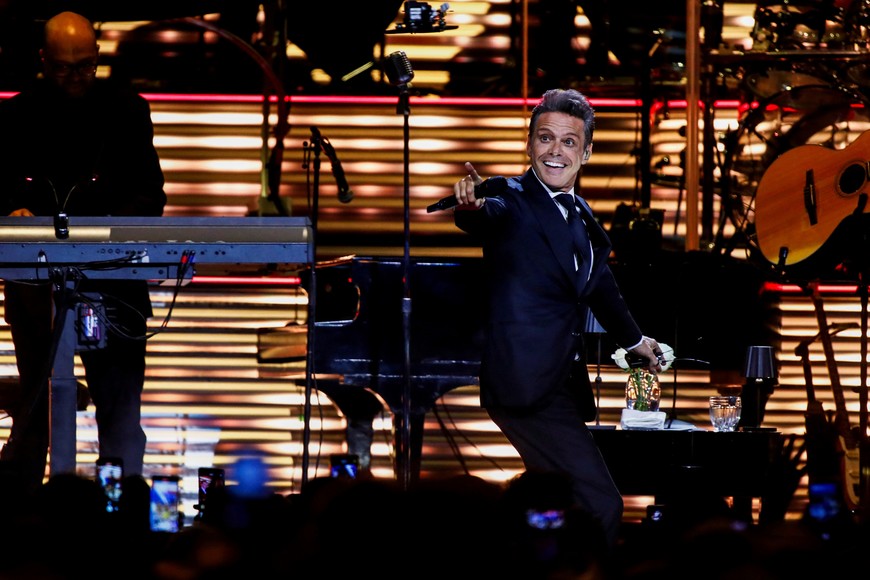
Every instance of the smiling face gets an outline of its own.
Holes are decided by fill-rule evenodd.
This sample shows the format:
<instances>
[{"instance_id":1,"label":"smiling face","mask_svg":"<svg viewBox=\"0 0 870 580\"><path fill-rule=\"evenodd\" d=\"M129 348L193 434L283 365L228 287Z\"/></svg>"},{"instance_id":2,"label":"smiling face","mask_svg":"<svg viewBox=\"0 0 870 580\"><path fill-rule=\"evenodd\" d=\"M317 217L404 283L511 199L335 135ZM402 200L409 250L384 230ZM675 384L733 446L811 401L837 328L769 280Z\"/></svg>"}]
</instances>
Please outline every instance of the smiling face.
<instances>
[{"instance_id":1,"label":"smiling face","mask_svg":"<svg viewBox=\"0 0 870 580\"><path fill-rule=\"evenodd\" d=\"M536 124L531 133L527 145L527 151L533 168L539 178L553 191L567 191L574 186L577 174L586 163L591 152L591 144L585 144L585 125L583 120L569 114L558 112L545 112L536 119Z\"/></svg>"}]
</instances>

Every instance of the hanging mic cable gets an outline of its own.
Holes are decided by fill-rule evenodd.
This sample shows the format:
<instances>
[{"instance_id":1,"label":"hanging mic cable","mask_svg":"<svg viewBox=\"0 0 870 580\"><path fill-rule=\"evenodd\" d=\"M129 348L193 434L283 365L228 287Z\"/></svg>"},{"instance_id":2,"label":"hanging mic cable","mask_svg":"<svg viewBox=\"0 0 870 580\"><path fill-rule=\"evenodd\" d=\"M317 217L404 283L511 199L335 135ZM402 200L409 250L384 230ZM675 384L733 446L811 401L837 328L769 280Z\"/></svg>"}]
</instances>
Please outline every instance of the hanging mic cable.
<instances>
[{"instance_id":1,"label":"hanging mic cable","mask_svg":"<svg viewBox=\"0 0 870 580\"><path fill-rule=\"evenodd\" d=\"M349 203L353 198L353 191L349 188L343 168L338 158L334 148L327 138L323 137L318 129L312 126L310 129L315 139L321 143L324 153L330 161L338 190L338 198L341 203Z\"/></svg>"},{"instance_id":2,"label":"hanging mic cable","mask_svg":"<svg viewBox=\"0 0 870 580\"><path fill-rule=\"evenodd\" d=\"M65 240L69 238L69 217L66 211L67 205L72 194L81 184L81 180L75 183L67 193L65 198L61 201L58 196L54 183L47 177L37 177L25 176L24 181L30 186L38 180L43 180L49 187L55 202L55 210L53 218L53 223L56 239ZM88 181L95 182L98 180L98 175L93 172Z\"/></svg>"}]
</instances>

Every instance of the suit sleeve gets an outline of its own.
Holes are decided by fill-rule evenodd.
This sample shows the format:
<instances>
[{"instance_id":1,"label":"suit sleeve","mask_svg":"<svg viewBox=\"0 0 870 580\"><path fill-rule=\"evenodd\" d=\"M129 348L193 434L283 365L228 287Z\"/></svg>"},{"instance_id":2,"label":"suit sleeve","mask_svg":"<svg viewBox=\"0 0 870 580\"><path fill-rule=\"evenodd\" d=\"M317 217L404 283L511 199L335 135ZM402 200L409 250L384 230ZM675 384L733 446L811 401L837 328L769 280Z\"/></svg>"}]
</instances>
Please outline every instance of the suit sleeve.
<instances>
[{"instance_id":1,"label":"suit sleeve","mask_svg":"<svg viewBox=\"0 0 870 580\"><path fill-rule=\"evenodd\" d=\"M642 338L643 334L631 313L629 308L623 297L613 274L609 267L605 267L601 272L596 283L596 288L589 297L589 306L593 313L604 328L614 339L617 344L626 348L637 344Z\"/></svg>"}]
</instances>

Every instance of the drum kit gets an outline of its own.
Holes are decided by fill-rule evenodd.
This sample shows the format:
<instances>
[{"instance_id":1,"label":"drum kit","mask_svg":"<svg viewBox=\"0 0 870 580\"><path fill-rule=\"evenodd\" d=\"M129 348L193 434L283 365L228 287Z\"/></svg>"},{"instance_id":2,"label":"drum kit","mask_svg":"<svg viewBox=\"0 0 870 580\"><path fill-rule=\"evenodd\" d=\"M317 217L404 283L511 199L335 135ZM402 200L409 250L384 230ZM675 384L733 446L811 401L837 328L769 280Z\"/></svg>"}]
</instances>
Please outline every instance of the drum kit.
<instances>
[{"instance_id":1,"label":"drum kit","mask_svg":"<svg viewBox=\"0 0 870 580\"><path fill-rule=\"evenodd\" d=\"M870 77L865 57L870 53L870 0L797 0L778 3L761 3L756 7L751 53L770 57L778 63L774 69L765 73L750 73L746 79L747 87L760 97L768 98L780 91L811 84L816 85L838 85L844 80L864 88L870 88Z\"/></svg>"},{"instance_id":2,"label":"drum kit","mask_svg":"<svg viewBox=\"0 0 870 580\"><path fill-rule=\"evenodd\" d=\"M720 233L719 240L727 221L751 247L754 234L755 191L764 172L778 156L795 146L814 143L837 149L845 148L865 130L870 129L870 0L788 0L781 2L764 1L756 5L751 49L732 54L719 54L710 61L722 65L720 75L732 77L748 102L737 127L722 138Z\"/></svg>"}]
</instances>

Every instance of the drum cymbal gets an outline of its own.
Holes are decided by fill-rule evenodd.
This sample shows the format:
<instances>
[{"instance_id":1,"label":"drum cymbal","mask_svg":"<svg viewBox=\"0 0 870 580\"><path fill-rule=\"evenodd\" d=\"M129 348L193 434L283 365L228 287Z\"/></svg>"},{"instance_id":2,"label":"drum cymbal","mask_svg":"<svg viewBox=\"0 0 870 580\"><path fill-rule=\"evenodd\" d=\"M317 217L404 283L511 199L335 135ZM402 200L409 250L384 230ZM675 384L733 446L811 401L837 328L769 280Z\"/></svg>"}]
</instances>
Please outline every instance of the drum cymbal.
<instances>
[{"instance_id":1,"label":"drum cymbal","mask_svg":"<svg viewBox=\"0 0 870 580\"><path fill-rule=\"evenodd\" d=\"M853 82L862 87L870 87L870 63L860 63L850 66L847 70L847 75Z\"/></svg>"},{"instance_id":2,"label":"drum cymbal","mask_svg":"<svg viewBox=\"0 0 870 580\"><path fill-rule=\"evenodd\" d=\"M746 76L745 81L746 87L757 96L764 98L769 98L784 91L788 91L798 87L811 86L830 86L827 82L817 77L808 74L786 70L770 70L760 73L753 73Z\"/></svg>"},{"instance_id":3,"label":"drum cymbal","mask_svg":"<svg viewBox=\"0 0 870 580\"><path fill-rule=\"evenodd\" d=\"M841 104L854 100L854 96L850 95L816 76L790 71L769 71L764 73L756 73L745 77L744 82L751 91L771 104L802 110L812 110L821 106Z\"/></svg>"},{"instance_id":4,"label":"drum cymbal","mask_svg":"<svg viewBox=\"0 0 870 580\"><path fill-rule=\"evenodd\" d=\"M811 111L823 108L843 106L857 101L856 96L845 91L829 87L808 85L789 90L771 99L771 103L804 111Z\"/></svg>"}]
</instances>

